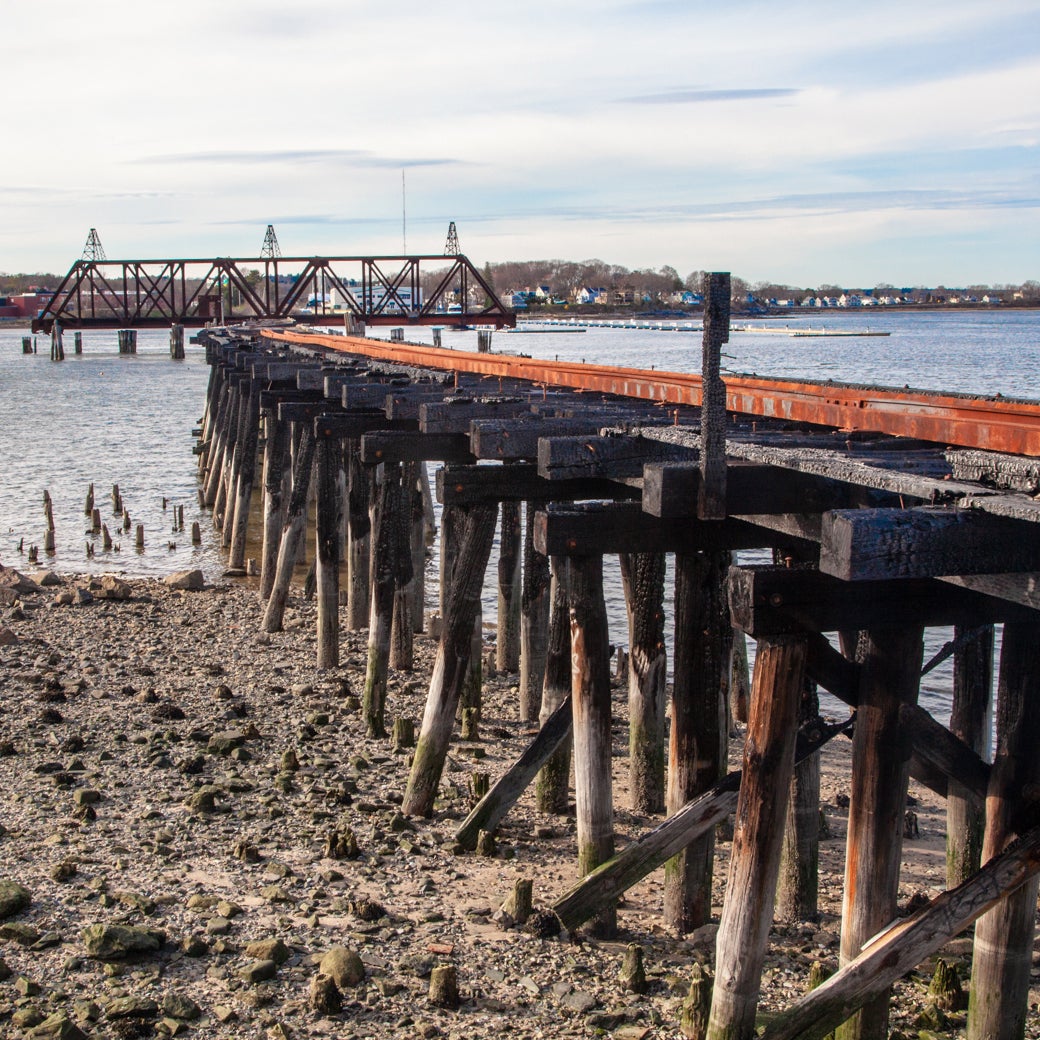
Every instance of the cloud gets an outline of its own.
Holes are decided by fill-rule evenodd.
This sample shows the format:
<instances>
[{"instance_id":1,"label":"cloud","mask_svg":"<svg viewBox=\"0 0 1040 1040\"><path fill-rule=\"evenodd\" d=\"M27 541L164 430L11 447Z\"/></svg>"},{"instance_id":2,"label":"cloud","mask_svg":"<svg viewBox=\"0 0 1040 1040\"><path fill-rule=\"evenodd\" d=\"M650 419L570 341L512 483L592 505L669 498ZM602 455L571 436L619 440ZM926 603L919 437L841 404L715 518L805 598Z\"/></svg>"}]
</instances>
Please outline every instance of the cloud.
<instances>
[{"instance_id":1,"label":"cloud","mask_svg":"<svg viewBox=\"0 0 1040 1040\"><path fill-rule=\"evenodd\" d=\"M616 103L656 105L661 104L693 104L792 97L797 96L801 91L794 88L746 88L742 89L683 89L659 93L619 98Z\"/></svg>"},{"instance_id":2,"label":"cloud","mask_svg":"<svg viewBox=\"0 0 1040 1040\"><path fill-rule=\"evenodd\" d=\"M350 149L272 149L268 150L214 151L202 151L146 156L127 161L132 164L225 164L248 163L276 164L281 163L325 163L330 162L364 168L403 168L466 165L465 161L447 157L407 158L380 156L367 151Z\"/></svg>"}]
</instances>

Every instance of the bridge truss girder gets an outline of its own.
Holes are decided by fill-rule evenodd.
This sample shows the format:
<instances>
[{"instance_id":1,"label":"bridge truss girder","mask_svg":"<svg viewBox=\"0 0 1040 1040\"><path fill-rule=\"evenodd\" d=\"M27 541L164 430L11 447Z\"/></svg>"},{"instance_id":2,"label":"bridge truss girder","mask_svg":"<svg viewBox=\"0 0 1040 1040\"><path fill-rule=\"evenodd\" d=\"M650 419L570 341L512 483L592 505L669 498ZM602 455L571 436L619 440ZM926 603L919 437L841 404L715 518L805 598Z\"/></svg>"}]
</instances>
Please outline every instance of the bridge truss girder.
<instances>
[{"instance_id":1,"label":"bridge truss girder","mask_svg":"<svg viewBox=\"0 0 1040 1040\"><path fill-rule=\"evenodd\" d=\"M368 325L474 325L515 326L515 313L500 301L490 284L465 256L421 255L372 257L289 257L76 261L33 324L33 330L49 332L55 321L68 328L117 328L220 324L252 320L328 325L350 315Z\"/></svg>"}]
</instances>

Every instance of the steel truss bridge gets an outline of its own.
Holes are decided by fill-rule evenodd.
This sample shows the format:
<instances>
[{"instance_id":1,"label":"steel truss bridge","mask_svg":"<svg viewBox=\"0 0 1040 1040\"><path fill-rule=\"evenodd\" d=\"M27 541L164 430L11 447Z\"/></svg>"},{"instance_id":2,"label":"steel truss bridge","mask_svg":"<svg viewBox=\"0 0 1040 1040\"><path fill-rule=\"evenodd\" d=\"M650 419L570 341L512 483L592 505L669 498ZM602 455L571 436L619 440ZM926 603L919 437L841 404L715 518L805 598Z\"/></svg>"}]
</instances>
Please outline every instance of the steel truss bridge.
<instances>
[{"instance_id":1,"label":"steel truss bridge","mask_svg":"<svg viewBox=\"0 0 1040 1040\"><path fill-rule=\"evenodd\" d=\"M464 255L353 257L283 257L131 260L78 259L32 325L33 331L50 332L56 321L64 328L114 328L184 326L256 321L330 325L352 320L370 325L516 326L515 312L505 306L485 278Z\"/></svg>"}]
</instances>

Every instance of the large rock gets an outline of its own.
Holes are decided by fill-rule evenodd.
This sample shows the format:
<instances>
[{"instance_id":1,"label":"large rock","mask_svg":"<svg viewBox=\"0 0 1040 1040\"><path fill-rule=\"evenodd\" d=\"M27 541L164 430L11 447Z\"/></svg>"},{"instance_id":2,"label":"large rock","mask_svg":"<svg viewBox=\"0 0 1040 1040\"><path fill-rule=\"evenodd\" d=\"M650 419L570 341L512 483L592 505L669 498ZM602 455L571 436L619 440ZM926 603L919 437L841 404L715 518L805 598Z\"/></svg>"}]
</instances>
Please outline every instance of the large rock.
<instances>
[{"instance_id":1,"label":"large rock","mask_svg":"<svg viewBox=\"0 0 1040 1040\"><path fill-rule=\"evenodd\" d=\"M0 919L5 919L23 911L31 904L32 896L28 889L14 881L0 878Z\"/></svg>"},{"instance_id":2,"label":"large rock","mask_svg":"<svg viewBox=\"0 0 1040 1040\"><path fill-rule=\"evenodd\" d=\"M16 633L9 628L0 626L0 646L9 646L18 644L20 641Z\"/></svg>"},{"instance_id":3,"label":"large rock","mask_svg":"<svg viewBox=\"0 0 1040 1040\"><path fill-rule=\"evenodd\" d=\"M130 584L114 575L105 575L100 578L96 592L97 597L103 599L121 601L129 600L133 594Z\"/></svg>"},{"instance_id":4,"label":"large rock","mask_svg":"<svg viewBox=\"0 0 1040 1040\"><path fill-rule=\"evenodd\" d=\"M0 587L10 589L18 593L31 593L40 591L39 585L15 569L0 565Z\"/></svg>"},{"instance_id":5,"label":"large rock","mask_svg":"<svg viewBox=\"0 0 1040 1040\"><path fill-rule=\"evenodd\" d=\"M356 986L365 978L366 971L359 955L354 951L342 946L335 946L325 953L319 964L318 970L320 974L330 976L338 989Z\"/></svg>"},{"instance_id":6,"label":"large rock","mask_svg":"<svg viewBox=\"0 0 1040 1040\"><path fill-rule=\"evenodd\" d=\"M205 587L205 581L203 573L199 568L187 571L177 572L167 576L164 580L169 587L175 589L193 591L202 591Z\"/></svg>"},{"instance_id":7,"label":"large rock","mask_svg":"<svg viewBox=\"0 0 1040 1040\"><path fill-rule=\"evenodd\" d=\"M39 1040L89 1040L88 1036L71 1020L65 1012L61 1011L54 1013L30 1031L28 1035Z\"/></svg>"},{"instance_id":8,"label":"large rock","mask_svg":"<svg viewBox=\"0 0 1040 1040\"><path fill-rule=\"evenodd\" d=\"M136 958L159 950L164 940L162 933L151 929L136 927L102 924L96 924L83 929L82 936L88 955L93 958L106 961Z\"/></svg>"}]
</instances>

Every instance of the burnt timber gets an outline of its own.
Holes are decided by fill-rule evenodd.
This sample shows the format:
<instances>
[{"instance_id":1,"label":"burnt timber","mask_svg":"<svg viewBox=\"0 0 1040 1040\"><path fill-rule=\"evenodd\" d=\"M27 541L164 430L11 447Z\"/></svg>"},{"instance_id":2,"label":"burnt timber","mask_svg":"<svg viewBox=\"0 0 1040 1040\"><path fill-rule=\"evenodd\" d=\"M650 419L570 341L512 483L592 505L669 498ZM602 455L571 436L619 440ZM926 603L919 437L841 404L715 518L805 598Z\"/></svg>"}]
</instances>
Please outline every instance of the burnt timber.
<instances>
[{"instance_id":1,"label":"burnt timber","mask_svg":"<svg viewBox=\"0 0 1040 1040\"><path fill-rule=\"evenodd\" d=\"M754 1033L759 982L779 869L786 794L797 765L836 733L855 726L840 974L815 997L795 1002L768 1035L818 1038L836 1027L847 1040L887 1037L888 986L979 916L968 1036L1012 1036L1025 1015L1037 896L1040 759L1023 751L1040 740L1040 506L1032 497L1040 438L1040 408L1014 401L988 446L1016 444L1020 455L980 452L979 420L963 402L933 430L908 401L904 437L888 433L889 415L870 432L849 432L838 389L807 420L793 405L763 419L760 401L787 393L783 383L765 387L758 403L741 399L747 377L725 381L725 409L703 409L695 377L677 377L674 395L658 373L607 373L590 366L553 366L347 337L214 329L203 334L213 369L199 462L217 526L233 526L253 485L264 488L265 538L282 544L264 546L265 589L277 623L298 541L316 441L324 454L318 472L319 664L336 662L338 582L342 556L352 597L367 595L369 647L366 717L372 732L382 732L391 629L422 625L422 610L399 623L395 610L416 568L394 568L423 517L404 504L423 490L426 463L436 463L442 546L440 648L403 808L410 816L430 816L457 710L471 711L472 637L497 511L505 503L525 502L532 519L522 566L553 569L571 613L571 699L554 701L532 746L487 794L457 833L461 848L480 847L479 830L494 827L573 731L580 871L588 875L577 887L548 897L563 925L612 934L622 892L664 864L677 925L697 927L697 890L712 862L703 840L715 822L736 810L731 872L716 948L716 982L706 1035L713 1040L748 1040ZM716 605L676 633L676 657L717 676L734 626L759 642L742 769L682 783L684 803L669 798L669 817L637 841L615 853L611 783L609 655L603 611L602 557L674 554L689 577L684 612L701 598ZM923 628L953 623L963 634L1003 623L996 758L990 766L967 740L942 726L917 704ZM914 918L893 930L907 780L911 772L936 791L987 810L983 859ZM833 728L799 715L798 702L809 681L830 690L854 709L850 721ZM726 711L692 717L683 755L722 739ZM247 479L258 462L249 427L259 413L266 429L265 471L285 478ZM749 548L772 550L773 566L720 565L732 552ZM635 663L629 663L629 704L655 695ZM858 387L853 410L865 416L880 393ZM725 313L705 337L706 353L725 342ZM660 766L671 776L689 763L668 760L661 745ZM701 866L671 864L696 846ZM297 443L293 462L267 457ZM841 634L844 656L824 635Z\"/></svg>"}]
</instances>

